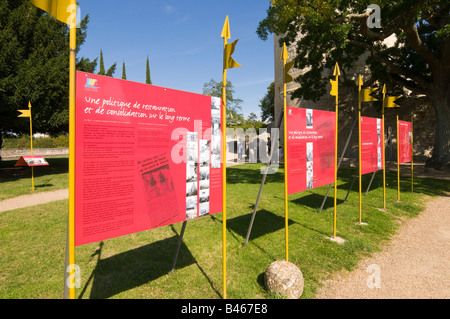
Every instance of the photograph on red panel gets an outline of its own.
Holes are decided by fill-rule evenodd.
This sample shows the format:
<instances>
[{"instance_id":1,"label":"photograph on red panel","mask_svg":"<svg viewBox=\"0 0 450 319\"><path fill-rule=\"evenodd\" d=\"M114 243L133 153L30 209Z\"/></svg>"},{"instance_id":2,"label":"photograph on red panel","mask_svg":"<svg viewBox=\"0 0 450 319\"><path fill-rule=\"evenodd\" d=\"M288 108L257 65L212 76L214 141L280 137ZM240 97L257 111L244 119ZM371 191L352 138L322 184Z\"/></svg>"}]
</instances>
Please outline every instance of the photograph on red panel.
<instances>
[{"instance_id":1,"label":"photograph on red panel","mask_svg":"<svg viewBox=\"0 0 450 319\"><path fill-rule=\"evenodd\" d=\"M172 219L176 218L179 212L176 204L177 198L174 187L167 158L165 154L153 157L140 163L140 173L142 177L143 185L145 192L147 206L147 210L150 221L150 226L155 227L170 223Z\"/></svg>"}]
</instances>

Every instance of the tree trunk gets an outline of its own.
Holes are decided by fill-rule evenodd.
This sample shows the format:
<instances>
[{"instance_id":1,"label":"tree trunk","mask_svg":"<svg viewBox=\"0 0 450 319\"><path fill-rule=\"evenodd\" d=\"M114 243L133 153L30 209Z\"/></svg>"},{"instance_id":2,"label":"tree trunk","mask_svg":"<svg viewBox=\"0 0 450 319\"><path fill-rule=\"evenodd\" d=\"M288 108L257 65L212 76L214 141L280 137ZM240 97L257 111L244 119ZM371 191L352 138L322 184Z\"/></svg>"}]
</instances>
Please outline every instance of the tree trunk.
<instances>
[{"instance_id":1,"label":"tree trunk","mask_svg":"<svg viewBox=\"0 0 450 319\"><path fill-rule=\"evenodd\" d=\"M432 104L436 111L436 128L434 148L432 156L426 163L427 167L432 167L436 169L442 169L446 164L450 163L450 88L450 84L445 71L440 79L437 75L435 78L435 84L429 96Z\"/></svg>"}]
</instances>

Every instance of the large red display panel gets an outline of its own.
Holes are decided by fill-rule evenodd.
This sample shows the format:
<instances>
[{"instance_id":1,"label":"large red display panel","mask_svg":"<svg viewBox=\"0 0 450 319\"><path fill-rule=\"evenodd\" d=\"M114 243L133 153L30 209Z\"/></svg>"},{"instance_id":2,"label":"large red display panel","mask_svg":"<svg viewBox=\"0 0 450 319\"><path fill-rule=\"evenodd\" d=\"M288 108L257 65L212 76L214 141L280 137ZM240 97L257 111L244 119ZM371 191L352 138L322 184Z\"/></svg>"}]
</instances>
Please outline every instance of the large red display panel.
<instances>
[{"instance_id":1,"label":"large red display panel","mask_svg":"<svg viewBox=\"0 0 450 319\"><path fill-rule=\"evenodd\" d=\"M288 168L288 195L327 184L334 183L335 163L335 113L326 111L307 109L287 107L286 123L287 129L287 146Z\"/></svg>"},{"instance_id":2,"label":"large red display panel","mask_svg":"<svg viewBox=\"0 0 450 319\"><path fill-rule=\"evenodd\" d=\"M412 126L411 122L398 121L398 136L399 142L398 140L399 154L399 163L407 163L412 161Z\"/></svg>"},{"instance_id":3,"label":"large red display panel","mask_svg":"<svg viewBox=\"0 0 450 319\"><path fill-rule=\"evenodd\" d=\"M81 72L77 72L76 111L75 245L80 245L163 226L222 211L222 165L221 100L217 98Z\"/></svg>"},{"instance_id":4,"label":"large red display panel","mask_svg":"<svg viewBox=\"0 0 450 319\"><path fill-rule=\"evenodd\" d=\"M361 117L361 173L362 175L383 169L382 151L382 128L383 126L382 119L376 118L365 117Z\"/></svg>"}]
</instances>

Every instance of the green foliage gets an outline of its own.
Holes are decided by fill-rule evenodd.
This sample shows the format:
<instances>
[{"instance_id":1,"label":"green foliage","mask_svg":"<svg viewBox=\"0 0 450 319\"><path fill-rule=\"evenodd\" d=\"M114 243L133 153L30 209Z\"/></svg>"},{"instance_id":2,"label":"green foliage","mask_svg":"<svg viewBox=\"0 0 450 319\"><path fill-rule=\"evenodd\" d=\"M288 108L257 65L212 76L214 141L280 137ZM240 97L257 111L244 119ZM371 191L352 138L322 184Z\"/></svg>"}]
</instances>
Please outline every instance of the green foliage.
<instances>
[{"instance_id":1,"label":"green foliage","mask_svg":"<svg viewBox=\"0 0 450 319\"><path fill-rule=\"evenodd\" d=\"M234 97L234 93L235 93L233 85L230 81L227 81L226 90L226 105L227 127L233 127L237 126L245 120L241 113L242 109L241 103L244 101ZM213 96L221 98L223 97L223 82L218 82L212 79L208 82L203 85L203 94L206 95Z\"/></svg>"},{"instance_id":2,"label":"green foliage","mask_svg":"<svg viewBox=\"0 0 450 319\"><path fill-rule=\"evenodd\" d=\"M33 148L67 148L69 145L69 139L68 135L62 134L64 135L60 135L53 137L48 137L36 139L33 139ZM3 149L29 149L31 146L30 135L24 135L14 138L7 138L3 139Z\"/></svg>"},{"instance_id":3,"label":"green foliage","mask_svg":"<svg viewBox=\"0 0 450 319\"><path fill-rule=\"evenodd\" d=\"M125 62L123 62L122 73L122 79L126 80L127 79L126 77L126 73Z\"/></svg>"},{"instance_id":4,"label":"green foliage","mask_svg":"<svg viewBox=\"0 0 450 319\"><path fill-rule=\"evenodd\" d=\"M260 100L260 104L259 106L261 109L261 118L263 122L268 121L270 121L268 122L274 121L274 109L275 87L275 82L272 82L267 89L267 92L263 99Z\"/></svg>"},{"instance_id":5,"label":"green foliage","mask_svg":"<svg viewBox=\"0 0 450 319\"><path fill-rule=\"evenodd\" d=\"M152 84L150 73L149 59L147 56L146 65L146 84Z\"/></svg>"},{"instance_id":6,"label":"green foliage","mask_svg":"<svg viewBox=\"0 0 450 319\"><path fill-rule=\"evenodd\" d=\"M68 131L69 41L69 30L66 24L58 21L34 6L27 0L18 0L14 1L0 0L0 133L11 131L18 133L29 132L29 122L21 118L17 118L17 110L26 108L31 100L33 119L33 130L44 132L55 133ZM81 22L81 28L77 29L77 43L78 49L84 42L89 19L87 15ZM96 62L82 57L77 62L77 69L89 71Z\"/></svg>"},{"instance_id":7,"label":"green foliage","mask_svg":"<svg viewBox=\"0 0 450 319\"><path fill-rule=\"evenodd\" d=\"M98 75L108 76L111 77L114 75L117 65L117 63L116 62L110 66L107 71L105 71L104 60L102 50L100 50L100 62Z\"/></svg>"}]
</instances>

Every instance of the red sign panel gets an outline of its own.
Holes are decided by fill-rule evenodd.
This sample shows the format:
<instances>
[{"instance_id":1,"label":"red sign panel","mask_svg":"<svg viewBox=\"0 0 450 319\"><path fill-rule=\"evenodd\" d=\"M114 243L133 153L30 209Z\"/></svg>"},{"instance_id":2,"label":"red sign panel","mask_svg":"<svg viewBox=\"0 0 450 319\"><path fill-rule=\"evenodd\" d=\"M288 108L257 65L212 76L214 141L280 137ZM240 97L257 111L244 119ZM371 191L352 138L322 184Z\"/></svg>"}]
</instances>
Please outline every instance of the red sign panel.
<instances>
[{"instance_id":1,"label":"red sign panel","mask_svg":"<svg viewBox=\"0 0 450 319\"><path fill-rule=\"evenodd\" d=\"M399 159L399 163L407 163L412 161L412 126L411 122L398 121L398 135Z\"/></svg>"},{"instance_id":2,"label":"red sign panel","mask_svg":"<svg viewBox=\"0 0 450 319\"><path fill-rule=\"evenodd\" d=\"M81 72L77 72L76 123L75 244L81 245L167 225L222 211L222 183L221 100L217 98Z\"/></svg>"},{"instance_id":3,"label":"red sign panel","mask_svg":"<svg viewBox=\"0 0 450 319\"><path fill-rule=\"evenodd\" d=\"M47 166L49 165L47 161L45 160L43 156L22 156L16 163L15 165L16 167L21 166L28 166L32 167L37 166Z\"/></svg>"},{"instance_id":4,"label":"red sign panel","mask_svg":"<svg viewBox=\"0 0 450 319\"><path fill-rule=\"evenodd\" d=\"M335 163L335 113L326 111L288 107L286 116L287 134L288 181L288 194L294 193L332 183L334 183Z\"/></svg>"},{"instance_id":5,"label":"red sign panel","mask_svg":"<svg viewBox=\"0 0 450 319\"><path fill-rule=\"evenodd\" d=\"M383 145L382 138L382 119L376 118L365 117L361 117L361 173L362 175L383 169L382 150Z\"/></svg>"}]
</instances>

